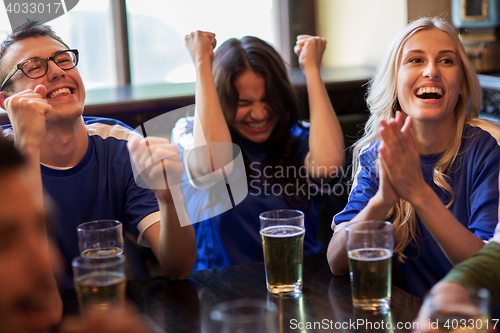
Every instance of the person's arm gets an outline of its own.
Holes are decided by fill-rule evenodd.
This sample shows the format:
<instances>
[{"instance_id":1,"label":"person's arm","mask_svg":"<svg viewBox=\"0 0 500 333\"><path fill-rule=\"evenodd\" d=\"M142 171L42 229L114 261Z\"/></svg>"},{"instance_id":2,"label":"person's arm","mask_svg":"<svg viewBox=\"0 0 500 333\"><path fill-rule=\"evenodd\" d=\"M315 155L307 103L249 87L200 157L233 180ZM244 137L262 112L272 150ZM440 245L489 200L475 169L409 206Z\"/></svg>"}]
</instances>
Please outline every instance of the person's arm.
<instances>
[{"instance_id":1,"label":"person's arm","mask_svg":"<svg viewBox=\"0 0 500 333\"><path fill-rule=\"evenodd\" d=\"M386 122L382 120L380 134L384 145L380 152L381 166L386 170L389 180L396 194L411 203L420 219L426 226L452 264L457 264L467 259L484 245L483 241L477 237L466 227L462 225L442 202L432 188L426 182L423 176L420 159L416 149L411 130L412 119L408 116L403 127L402 114L398 112L396 118Z\"/></svg>"},{"instance_id":2,"label":"person's arm","mask_svg":"<svg viewBox=\"0 0 500 333\"><path fill-rule=\"evenodd\" d=\"M485 288L490 291L491 297L492 308L494 308L500 304L500 243L493 241L491 241L483 247L483 248L473 255L467 260L455 266L441 281L444 282L455 282L467 287L471 286Z\"/></svg>"},{"instance_id":3,"label":"person's arm","mask_svg":"<svg viewBox=\"0 0 500 333\"><path fill-rule=\"evenodd\" d=\"M43 193L40 166L40 155L41 145L45 135L45 123L47 113L53 109L44 98L46 94L46 89L44 85L39 85L33 90L26 90L15 94L9 95L4 92L0 92L0 107L6 110L14 131L15 145L27 160L26 170L34 193L38 193L37 198L43 198Z\"/></svg>"},{"instance_id":4,"label":"person's arm","mask_svg":"<svg viewBox=\"0 0 500 333\"><path fill-rule=\"evenodd\" d=\"M175 185L180 184L180 178L182 167L177 147L171 145L167 139L150 137L145 139L141 139L134 137L129 140L128 146L132 161L138 170L142 170L141 177L154 192L157 198L160 210L160 222L150 226L143 232L143 237L152 249L162 268L163 274L182 279L187 278L193 269L196 259L196 238L192 224L181 226L179 215L181 214L184 221L188 218L183 205L176 205L173 198L172 191L176 191L176 195L182 196L182 192ZM155 162L152 166L151 159Z\"/></svg>"},{"instance_id":5,"label":"person's arm","mask_svg":"<svg viewBox=\"0 0 500 333\"><path fill-rule=\"evenodd\" d=\"M209 143L219 142L232 143L231 136L220 103L216 89L214 79L212 72L212 62L214 55L214 49L216 45L215 34L209 32L197 31L186 36L186 45L191 55L196 70L195 111L195 118L193 131L194 147L200 147L207 146L207 150L198 148L189 155L188 164L191 173L194 178L204 175L209 174L214 171L216 165L226 165L232 161L232 146L226 146L231 149L223 150L219 149L212 151Z\"/></svg>"},{"instance_id":6,"label":"person's arm","mask_svg":"<svg viewBox=\"0 0 500 333\"><path fill-rule=\"evenodd\" d=\"M325 180L327 181L340 173L345 161L344 148L345 150L344 140L341 128L335 112L332 106L324 84L320 74L320 66L322 57L326 44L326 40L322 38L304 35L297 36L297 43L294 50L299 57L299 64L304 74L306 81L309 101L310 119L309 151L305 163L309 173L310 178L316 181Z\"/></svg>"}]
</instances>

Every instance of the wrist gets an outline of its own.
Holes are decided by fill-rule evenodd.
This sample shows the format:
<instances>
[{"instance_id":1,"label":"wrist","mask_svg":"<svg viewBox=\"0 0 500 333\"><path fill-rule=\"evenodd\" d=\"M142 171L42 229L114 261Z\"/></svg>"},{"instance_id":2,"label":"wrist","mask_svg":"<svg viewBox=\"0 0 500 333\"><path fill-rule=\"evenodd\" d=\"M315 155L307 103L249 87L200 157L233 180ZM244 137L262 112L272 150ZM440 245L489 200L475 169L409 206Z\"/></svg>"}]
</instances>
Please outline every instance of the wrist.
<instances>
[{"instance_id":1,"label":"wrist","mask_svg":"<svg viewBox=\"0 0 500 333\"><path fill-rule=\"evenodd\" d=\"M435 201L440 202L439 198L432 188L426 183L422 186L418 188L422 189L417 193L408 199L408 200L416 210L418 210L422 208L426 208L424 207L429 205L426 203Z\"/></svg>"},{"instance_id":2,"label":"wrist","mask_svg":"<svg viewBox=\"0 0 500 333\"><path fill-rule=\"evenodd\" d=\"M311 77L319 77L321 80L321 74L320 67L315 65L306 65L301 67L303 73L306 78Z\"/></svg>"},{"instance_id":3,"label":"wrist","mask_svg":"<svg viewBox=\"0 0 500 333\"><path fill-rule=\"evenodd\" d=\"M377 194L370 199L367 206L369 206L371 210L377 213L376 215L385 217L393 207L395 204L395 202L386 202L379 193L378 191Z\"/></svg>"},{"instance_id":4,"label":"wrist","mask_svg":"<svg viewBox=\"0 0 500 333\"><path fill-rule=\"evenodd\" d=\"M212 59L209 57L198 57L194 62L195 67L199 70L207 70L207 69L211 71L212 69Z\"/></svg>"}]
</instances>

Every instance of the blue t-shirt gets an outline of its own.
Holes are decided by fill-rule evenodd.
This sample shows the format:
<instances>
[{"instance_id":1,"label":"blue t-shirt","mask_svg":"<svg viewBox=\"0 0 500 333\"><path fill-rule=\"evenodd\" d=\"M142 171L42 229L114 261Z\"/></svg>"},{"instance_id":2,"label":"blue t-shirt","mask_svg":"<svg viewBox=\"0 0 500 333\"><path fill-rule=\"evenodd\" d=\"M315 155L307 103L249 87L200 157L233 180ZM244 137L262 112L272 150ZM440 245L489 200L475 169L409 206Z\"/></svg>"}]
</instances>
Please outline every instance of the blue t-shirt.
<instances>
[{"instance_id":1,"label":"blue t-shirt","mask_svg":"<svg viewBox=\"0 0 500 333\"><path fill-rule=\"evenodd\" d=\"M242 202L233 207L228 202L229 208L221 214L193 224L197 239L197 260L194 270L257 262L263 262L262 243L259 232L260 225L259 214L266 211L280 209L298 209L290 206L283 198L283 189L257 177L250 176L248 186L248 193ZM182 174L182 188L186 202L186 209L192 222L200 221L200 213L214 201L210 196L210 191L201 190L195 187L188 171ZM318 200L312 195L309 210L301 209L305 214L305 225L306 231L304 243L304 255L320 253L322 249L322 243L317 239L318 221ZM184 161L184 169L188 170L184 155L185 151L193 148L193 116L178 121L172 133L172 144L177 145ZM245 172L254 171L254 176L259 175L260 165L264 158L265 150L265 144L255 143L247 140L243 140L240 147L249 160L249 169ZM296 153L302 164L309 150L308 140L310 131L296 126L292 130L292 136L300 139ZM273 174L278 178L280 171L287 172L285 167L281 170L265 170L267 174ZM308 189L303 187L302 192L307 194ZM298 171L305 172L305 167ZM308 206L305 202L304 208Z\"/></svg>"},{"instance_id":2,"label":"blue t-shirt","mask_svg":"<svg viewBox=\"0 0 500 333\"><path fill-rule=\"evenodd\" d=\"M500 152L500 146L496 138L500 138L500 128L495 125L482 120L477 120L481 127L466 125L457 159L447 174L449 183L452 187L455 195L455 200L449 209L459 222L466 227L479 238L486 241L492 237L498 218L498 210L499 194L498 187ZM404 253L408 258L401 266L412 294L421 297L450 270L453 266L420 218L417 215L417 222L420 235L417 241L413 241L405 248ZM342 212L336 215L332 227L351 220L364 208L377 191L379 184L379 178L375 163L377 159L379 142L375 141L360 156L360 167L355 177L348 203ZM431 186L444 204L449 203L449 196L433 182L433 170L441 155L420 156L423 174L426 182Z\"/></svg>"},{"instance_id":3,"label":"blue t-shirt","mask_svg":"<svg viewBox=\"0 0 500 333\"><path fill-rule=\"evenodd\" d=\"M62 281L63 287L72 288L71 260L79 255L77 234L76 229L79 224L89 221L100 219L112 219L121 221L134 235L139 236L138 226L141 231L160 219L158 205L154 193L150 190L141 188L136 185L131 165L130 157L126 144L131 135L139 135L128 126L116 120L93 117L84 117L88 135L88 147L86 153L80 162L74 167L62 170L41 165L41 172L44 191L49 194L55 203L57 210L53 228L57 242L64 258L66 271Z\"/></svg>"}]
</instances>

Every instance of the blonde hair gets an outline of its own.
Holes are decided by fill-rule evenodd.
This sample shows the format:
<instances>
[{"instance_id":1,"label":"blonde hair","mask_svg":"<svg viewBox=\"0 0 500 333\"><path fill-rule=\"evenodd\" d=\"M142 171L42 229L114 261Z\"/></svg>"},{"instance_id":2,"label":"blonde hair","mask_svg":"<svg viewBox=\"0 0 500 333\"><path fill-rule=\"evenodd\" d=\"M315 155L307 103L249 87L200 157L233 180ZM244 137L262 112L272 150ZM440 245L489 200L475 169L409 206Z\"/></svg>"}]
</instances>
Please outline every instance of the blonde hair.
<instances>
[{"instance_id":1,"label":"blonde hair","mask_svg":"<svg viewBox=\"0 0 500 333\"><path fill-rule=\"evenodd\" d=\"M465 125L470 122L472 118L477 118L480 109L482 97L480 83L475 71L466 54L457 32L452 26L441 18L431 17L424 17L412 22L394 39L385 53L370 83L366 100L371 114L365 126L363 137L353 146L353 182L360 167L359 162L360 156L371 143L378 139L379 125L382 119L387 120L394 117L396 111L401 110L397 96L397 76L401 61L402 51L405 44L413 35L422 30L437 29L447 34L455 46L459 56L462 73L461 91L455 109L455 128L449 147L445 150L434 168L433 180L436 185L448 193L450 199L446 205L448 208L454 201L455 197L452 186L447 182L447 173L457 158ZM401 262L406 257L402 252L409 243L417 237L417 226L415 210L409 202L401 199L390 211L387 218L393 222L395 246L394 252L398 254Z\"/></svg>"}]
</instances>

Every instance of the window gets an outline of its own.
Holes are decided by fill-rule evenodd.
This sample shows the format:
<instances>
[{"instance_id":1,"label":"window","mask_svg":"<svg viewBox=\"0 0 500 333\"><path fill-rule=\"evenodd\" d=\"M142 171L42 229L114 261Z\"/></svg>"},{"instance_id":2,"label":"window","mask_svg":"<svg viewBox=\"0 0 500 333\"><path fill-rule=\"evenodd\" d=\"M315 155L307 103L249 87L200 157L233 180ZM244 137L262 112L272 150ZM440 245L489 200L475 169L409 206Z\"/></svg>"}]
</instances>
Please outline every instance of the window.
<instances>
[{"instance_id":1,"label":"window","mask_svg":"<svg viewBox=\"0 0 500 333\"><path fill-rule=\"evenodd\" d=\"M218 46L231 37L239 38L250 34L270 42L279 52L281 48L279 17L282 13L279 0L213 0L86 0L80 2L69 12L47 23L72 48L77 48L81 55L78 67L87 89L116 87L121 84L146 85L146 84L191 82L195 80L194 68L189 54L185 46L184 36L194 30L204 30L217 33ZM11 31L6 11L0 4L0 38L5 38ZM122 72L130 71L130 80L126 74L124 80ZM127 27L119 31L119 25ZM126 40L122 45L120 40Z\"/></svg>"},{"instance_id":2,"label":"window","mask_svg":"<svg viewBox=\"0 0 500 333\"><path fill-rule=\"evenodd\" d=\"M117 86L116 60L112 18L110 0L87 0L83 1L79 1L77 6L66 14L48 23L63 40L72 48L77 48L80 53L80 57L78 68L87 89L107 87L112 87Z\"/></svg>"},{"instance_id":3,"label":"window","mask_svg":"<svg viewBox=\"0 0 500 333\"><path fill-rule=\"evenodd\" d=\"M246 35L252 35L264 39L273 45L273 0L236 1L232 0L218 0L214 1L198 0L126 0L129 40L131 75L132 84L137 85L162 82L178 83L195 81L195 71L189 53L185 45L184 36L193 31L198 30L210 31L216 33L218 46L230 37L240 38Z\"/></svg>"}]
</instances>

